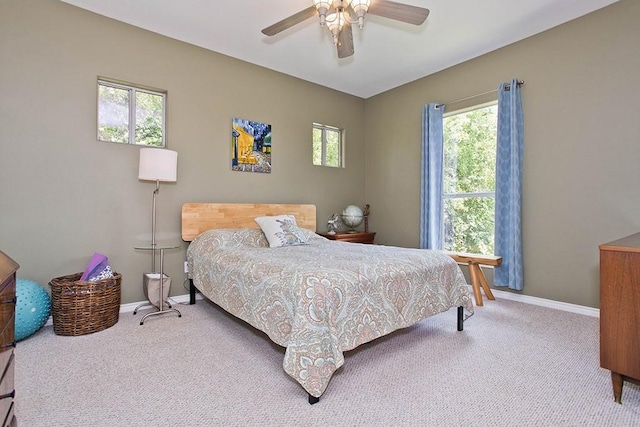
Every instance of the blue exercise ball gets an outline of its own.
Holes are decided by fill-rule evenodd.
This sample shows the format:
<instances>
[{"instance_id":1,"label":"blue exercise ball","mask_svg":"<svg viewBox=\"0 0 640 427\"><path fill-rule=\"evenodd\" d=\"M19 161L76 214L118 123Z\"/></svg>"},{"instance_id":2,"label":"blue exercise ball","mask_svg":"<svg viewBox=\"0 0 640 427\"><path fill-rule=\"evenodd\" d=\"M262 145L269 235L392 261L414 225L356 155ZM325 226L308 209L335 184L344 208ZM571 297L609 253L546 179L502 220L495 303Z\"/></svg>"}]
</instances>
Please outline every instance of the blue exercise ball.
<instances>
[{"instance_id":1,"label":"blue exercise ball","mask_svg":"<svg viewBox=\"0 0 640 427\"><path fill-rule=\"evenodd\" d=\"M20 341L30 336L40 329L47 321L51 312L51 300L50 296L43 286L34 281L26 279L18 278L16 281L16 298L17 296L15 319L15 340Z\"/></svg>"}]
</instances>

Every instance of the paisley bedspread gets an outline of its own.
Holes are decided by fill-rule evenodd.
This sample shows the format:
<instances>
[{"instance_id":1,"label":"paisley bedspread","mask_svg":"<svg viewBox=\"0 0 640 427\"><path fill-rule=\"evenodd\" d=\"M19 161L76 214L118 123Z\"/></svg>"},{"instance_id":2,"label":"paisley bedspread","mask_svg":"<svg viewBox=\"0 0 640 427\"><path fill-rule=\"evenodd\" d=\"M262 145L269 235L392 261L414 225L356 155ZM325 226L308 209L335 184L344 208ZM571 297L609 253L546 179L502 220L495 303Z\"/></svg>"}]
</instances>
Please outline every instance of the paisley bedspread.
<instances>
[{"instance_id":1,"label":"paisley bedspread","mask_svg":"<svg viewBox=\"0 0 640 427\"><path fill-rule=\"evenodd\" d=\"M303 386L310 395L318 397L324 392L334 371L344 363L343 352L402 328L410 326L427 317L462 305L469 314L473 311L473 304L463 275L459 267L449 256L436 251L330 241L308 230L308 244L270 249L261 229L221 229L204 232L190 244L187 254L190 275L196 287L206 297L230 313L266 333L273 342L286 348L283 366L285 371Z\"/></svg>"}]
</instances>

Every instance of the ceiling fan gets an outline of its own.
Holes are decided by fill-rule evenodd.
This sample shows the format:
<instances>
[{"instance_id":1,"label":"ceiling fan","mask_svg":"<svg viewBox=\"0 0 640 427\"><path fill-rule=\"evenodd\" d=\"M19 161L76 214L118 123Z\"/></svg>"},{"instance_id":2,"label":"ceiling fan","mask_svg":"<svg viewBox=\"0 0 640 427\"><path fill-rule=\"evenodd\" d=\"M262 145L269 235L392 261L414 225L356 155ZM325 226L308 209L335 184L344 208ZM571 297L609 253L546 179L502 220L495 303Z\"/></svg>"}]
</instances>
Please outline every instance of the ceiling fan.
<instances>
[{"instance_id":1,"label":"ceiling fan","mask_svg":"<svg viewBox=\"0 0 640 427\"><path fill-rule=\"evenodd\" d=\"M367 13L415 25L422 25L430 13L428 9L386 0L313 0L313 5L270 26L262 30L262 33L268 36L273 36L316 15L319 15L321 27L327 26L333 37L334 44L337 48L338 58L348 57L354 54L353 37L351 25L357 23L361 30L364 25L364 18Z\"/></svg>"}]
</instances>

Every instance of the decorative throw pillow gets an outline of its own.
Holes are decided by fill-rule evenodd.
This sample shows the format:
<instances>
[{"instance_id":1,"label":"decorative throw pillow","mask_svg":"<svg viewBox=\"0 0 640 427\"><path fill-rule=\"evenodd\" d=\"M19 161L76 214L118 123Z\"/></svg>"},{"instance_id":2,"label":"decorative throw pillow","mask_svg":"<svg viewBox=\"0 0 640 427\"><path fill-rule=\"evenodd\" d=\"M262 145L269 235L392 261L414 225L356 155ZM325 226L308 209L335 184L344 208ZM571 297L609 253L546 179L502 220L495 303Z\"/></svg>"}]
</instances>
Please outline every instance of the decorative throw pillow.
<instances>
[{"instance_id":1,"label":"decorative throw pillow","mask_svg":"<svg viewBox=\"0 0 640 427\"><path fill-rule=\"evenodd\" d=\"M307 240L303 231L296 224L295 216L290 215L280 215L276 216L266 216L254 218L262 230L269 243L269 247L278 247L296 245L306 244Z\"/></svg>"}]
</instances>

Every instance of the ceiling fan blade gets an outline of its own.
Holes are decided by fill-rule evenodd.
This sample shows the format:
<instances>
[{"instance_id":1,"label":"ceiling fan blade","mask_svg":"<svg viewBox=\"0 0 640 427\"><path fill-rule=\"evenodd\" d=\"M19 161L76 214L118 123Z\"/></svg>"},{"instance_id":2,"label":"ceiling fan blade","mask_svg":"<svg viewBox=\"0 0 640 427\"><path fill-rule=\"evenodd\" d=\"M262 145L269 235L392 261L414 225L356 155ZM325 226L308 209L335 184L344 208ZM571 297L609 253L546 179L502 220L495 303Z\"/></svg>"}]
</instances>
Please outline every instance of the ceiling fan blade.
<instances>
[{"instance_id":1,"label":"ceiling fan blade","mask_svg":"<svg viewBox=\"0 0 640 427\"><path fill-rule=\"evenodd\" d=\"M429 14L429 9L403 4L387 0L376 0L371 2L367 13L407 23L415 25L420 25L425 22Z\"/></svg>"},{"instance_id":2,"label":"ceiling fan blade","mask_svg":"<svg viewBox=\"0 0 640 427\"><path fill-rule=\"evenodd\" d=\"M354 53L353 37L351 24L347 22L343 27L338 36L338 43L337 48L338 58L345 58L353 55Z\"/></svg>"},{"instance_id":3,"label":"ceiling fan blade","mask_svg":"<svg viewBox=\"0 0 640 427\"><path fill-rule=\"evenodd\" d=\"M268 36L273 36L307 19L312 17L317 14L317 10L315 6L311 6L276 23L262 30L262 33Z\"/></svg>"}]
</instances>

